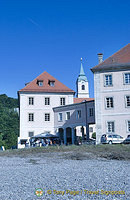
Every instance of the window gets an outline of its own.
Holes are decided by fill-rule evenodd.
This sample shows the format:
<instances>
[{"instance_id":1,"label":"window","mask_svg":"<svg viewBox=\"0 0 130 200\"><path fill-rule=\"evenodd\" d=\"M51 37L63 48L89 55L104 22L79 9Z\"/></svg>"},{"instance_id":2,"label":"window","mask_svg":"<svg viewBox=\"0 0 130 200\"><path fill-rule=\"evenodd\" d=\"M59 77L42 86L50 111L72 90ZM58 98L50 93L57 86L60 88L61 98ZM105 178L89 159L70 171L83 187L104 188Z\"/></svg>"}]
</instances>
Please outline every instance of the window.
<instances>
[{"instance_id":1,"label":"window","mask_svg":"<svg viewBox=\"0 0 130 200\"><path fill-rule=\"evenodd\" d=\"M93 127L89 127L89 132L93 132Z\"/></svg>"},{"instance_id":2,"label":"window","mask_svg":"<svg viewBox=\"0 0 130 200\"><path fill-rule=\"evenodd\" d=\"M130 107L130 96L125 96L126 106L126 107Z\"/></svg>"},{"instance_id":3,"label":"window","mask_svg":"<svg viewBox=\"0 0 130 200\"><path fill-rule=\"evenodd\" d=\"M34 98L33 97L29 97L29 105L34 105Z\"/></svg>"},{"instance_id":4,"label":"window","mask_svg":"<svg viewBox=\"0 0 130 200\"><path fill-rule=\"evenodd\" d=\"M34 132L29 132L28 135L30 137L34 136Z\"/></svg>"},{"instance_id":5,"label":"window","mask_svg":"<svg viewBox=\"0 0 130 200\"><path fill-rule=\"evenodd\" d=\"M112 86L112 75L111 74L109 75L105 75L105 86Z\"/></svg>"},{"instance_id":6,"label":"window","mask_svg":"<svg viewBox=\"0 0 130 200\"><path fill-rule=\"evenodd\" d=\"M48 83L51 87L54 87L55 85L55 81L53 80L49 80Z\"/></svg>"},{"instance_id":7,"label":"window","mask_svg":"<svg viewBox=\"0 0 130 200\"><path fill-rule=\"evenodd\" d=\"M43 81L41 80L37 80L38 87L39 86L43 86Z\"/></svg>"},{"instance_id":8,"label":"window","mask_svg":"<svg viewBox=\"0 0 130 200\"><path fill-rule=\"evenodd\" d=\"M77 110L77 119L80 119L81 117L81 110Z\"/></svg>"},{"instance_id":9,"label":"window","mask_svg":"<svg viewBox=\"0 0 130 200\"><path fill-rule=\"evenodd\" d=\"M58 121L62 121L62 113L59 113L58 116Z\"/></svg>"},{"instance_id":10,"label":"window","mask_svg":"<svg viewBox=\"0 0 130 200\"><path fill-rule=\"evenodd\" d=\"M85 90L85 85L82 85L82 90Z\"/></svg>"},{"instance_id":11,"label":"window","mask_svg":"<svg viewBox=\"0 0 130 200\"><path fill-rule=\"evenodd\" d=\"M93 116L94 115L93 108L90 108L89 111L89 116Z\"/></svg>"},{"instance_id":12,"label":"window","mask_svg":"<svg viewBox=\"0 0 130 200\"><path fill-rule=\"evenodd\" d=\"M106 108L113 108L114 107L113 104L113 97L108 97L105 99L106 103Z\"/></svg>"},{"instance_id":13,"label":"window","mask_svg":"<svg viewBox=\"0 0 130 200\"><path fill-rule=\"evenodd\" d=\"M112 121L108 122L107 123L107 132L109 133L113 133L114 131L114 122Z\"/></svg>"},{"instance_id":14,"label":"window","mask_svg":"<svg viewBox=\"0 0 130 200\"><path fill-rule=\"evenodd\" d=\"M124 76L124 84L130 84L130 73L125 73Z\"/></svg>"},{"instance_id":15,"label":"window","mask_svg":"<svg viewBox=\"0 0 130 200\"><path fill-rule=\"evenodd\" d=\"M70 112L66 112L66 120L69 120L70 118Z\"/></svg>"},{"instance_id":16,"label":"window","mask_svg":"<svg viewBox=\"0 0 130 200\"><path fill-rule=\"evenodd\" d=\"M29 121L34 121L34 113L29 113L28 118Z\"/></svg>"},{"instance_id":17,"label":"window","mask_svg":"<svg viewBox=\"0 0 130 200\"><path fill-rule=\"evenodd\" d=\"M130 132L130 121L127 121L127 131Z\"/></svg>"},{"instance_id":18,"label":"window","mask_svg":"<svg viewBox=\"0 0 130 200\"><path fill-rule=\"evenodd\" d=\"M45 105L50 105L50 98L49 97L45 97Z\"/></svg>"},{"instance_id":19,"label":"window","mask_svg":"<svg viewBox=\"0 0 130 200\"><path fill-rule=\"evenodd\" d=\"M45 121L50 121L50 113L45 113Z\"/></svg>"},{"instance_id":20,"label":"window","mask_svg":"<svg viewBox=\"0 0 130 200\"><path fill-rule=\"evenodd\" d=\"M60 98L60 105L65 105L65 98Z\"/></svg>"}]
</instances>

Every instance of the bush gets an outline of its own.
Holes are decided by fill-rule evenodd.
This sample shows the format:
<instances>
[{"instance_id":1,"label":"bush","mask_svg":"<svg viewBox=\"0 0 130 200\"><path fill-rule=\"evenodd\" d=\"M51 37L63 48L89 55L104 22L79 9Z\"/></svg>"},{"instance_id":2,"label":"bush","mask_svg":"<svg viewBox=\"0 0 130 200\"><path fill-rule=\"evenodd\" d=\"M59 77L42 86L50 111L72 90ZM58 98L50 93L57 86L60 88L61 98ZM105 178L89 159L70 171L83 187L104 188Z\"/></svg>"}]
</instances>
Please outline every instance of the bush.
<instances>
[{"instance_id":1,"label":"bush","mask_svg":"<svg viewBox=\"0 0 130 200\"><path fill-rule=\"evenodd\" d=\"M96 132L95 132L92 134L92 138L95 139L96 139Z\"/></svg>"}]
</instances>

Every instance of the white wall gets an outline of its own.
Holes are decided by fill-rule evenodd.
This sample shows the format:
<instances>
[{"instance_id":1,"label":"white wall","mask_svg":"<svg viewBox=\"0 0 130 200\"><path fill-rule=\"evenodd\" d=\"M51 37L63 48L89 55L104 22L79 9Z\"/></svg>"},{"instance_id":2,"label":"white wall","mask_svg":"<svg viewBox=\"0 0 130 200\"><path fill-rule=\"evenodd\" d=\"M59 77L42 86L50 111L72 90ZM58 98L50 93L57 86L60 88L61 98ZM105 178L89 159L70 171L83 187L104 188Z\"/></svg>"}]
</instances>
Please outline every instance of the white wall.
<instances>
[{"instance_id":1,"label":"white wall","mask_svg":"<svg viewBox=\"0 0 130 200\"><path fill-rule=\"evenodd\" d=\"M95 103L95 114L96 130L96 144L99 144L100 143L100 139L102 134L102 128L101 115L102 111L101 109L102 109L101 94L101 88L100 77L100 73L94 73L94 87Z\"/></svg>"},{"instance_id":2,"label":"white wall","mask_svg":"<svg viewBox=\"0 0 130 200\"><path fill-rule=\"evenodd\" d=\"M28 132L32 132L33 131L35 135L48 131L52 134L54 134L54 114L52 108L55 107L60 106L60 98L63 97L65 98L66 104L72 104L73 102L73 96L72 94L60 93L28 93L28 94L23 92L19 95L20 101L20 135L19 140L20 138L24 139L28 138ZM32 122L28 121L28 113L34 113L34 121ZM50 121L44 121L44 114L46 113L50 113ZM45 97L50 97L50 105L45 105ZM33 97L34 99L34 105L29 105L29 97Z\"/></svg>"},{"instance_id":3,"label":"white wall","mask_svg":"<svg viewBox=\"0 0 130 200\"><path fill-rule=\"evenodd\" d=\"M81 80L83 81L77 81L78 87L77 85L78 91L77 90L78 93L78 98L89 98L89 91L88 82ZM82 85L85 85L85 90L82 90Z\"/></svg>"},{"instance_id":4,"label":"white wall","mask_svg":"<svg viewBox=\"0 0 130 200\"><path fill-rule=\"evenodd\" d=\"M125 137L129 134L127 131L127 120L130 120L130 108L126 108L125 103L125 95L130 95L130 85L125 85L124 82L124 73L130 72L130 71L112 71L114 72L98 73L94 73L95 96L95 106L96 126L96 131L97 137L96 142L100 144L100 138L102 134L107 133L107 121L114 121L115 123L115 133ZM112 74L113 86L108 87L104 87L104 76L107 74ZM114 108L108 109L106 109L105 102L105 98L107 97L113 97L114 101Z\"/></svg>"}]
</instances>

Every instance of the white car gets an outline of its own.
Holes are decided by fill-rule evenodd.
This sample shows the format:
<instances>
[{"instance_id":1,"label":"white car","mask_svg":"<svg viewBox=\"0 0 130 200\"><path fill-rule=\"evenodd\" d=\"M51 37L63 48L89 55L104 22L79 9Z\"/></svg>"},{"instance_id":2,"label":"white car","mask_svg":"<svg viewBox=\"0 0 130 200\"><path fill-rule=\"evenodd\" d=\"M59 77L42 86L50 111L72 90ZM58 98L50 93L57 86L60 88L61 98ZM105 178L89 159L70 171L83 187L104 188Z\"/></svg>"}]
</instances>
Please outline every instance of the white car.
<instances>
[{"instance_id":1,"label":"white car","mask_svg":"<svg viewBox=\"0 0 130 200\"><path fill-rule=\"evenodd\" d=\"M121 136L116 134L103 134L101 138L101 143L104 144L118 144L123 142L124 140L125 139Z\"/></svg>"}]
</instances>

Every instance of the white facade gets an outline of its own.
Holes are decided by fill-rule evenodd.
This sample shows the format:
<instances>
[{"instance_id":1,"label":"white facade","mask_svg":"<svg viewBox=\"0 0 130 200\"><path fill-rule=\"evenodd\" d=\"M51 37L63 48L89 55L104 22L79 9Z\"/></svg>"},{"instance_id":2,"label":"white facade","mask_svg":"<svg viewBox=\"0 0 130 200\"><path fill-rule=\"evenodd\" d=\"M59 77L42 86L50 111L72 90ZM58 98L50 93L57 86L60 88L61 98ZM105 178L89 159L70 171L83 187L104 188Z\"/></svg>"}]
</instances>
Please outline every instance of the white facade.
<instances>
[{"instance_id":1,"label":"white facade","mask_svg":"<svg viewBox=\"0 0 130 200\"><path fill-rule=\"evenodd\" d=\"M94 83L95 105L95 111L96 131L96 144L99 144L101 141L101 136L104 134L117 134L124 137L125 139L130 133L130 44L127 45L127 46L122 49L112 56L107 59L103 62L96 66L91 69L93 71L94 75Z\"/></svg>"},{"instance_id":2,"label":"white facade","mask_svg":"<svg viewBox=\"0 0 130 200\"><path fill-rule=\"evenodd\" d=\"M72 104L73 102L73 96L72 94L68 94L50 93L28 93L20 92L19 98L20 102L20 136L18 139L18 148L20 148L21 147L20 142L21 139L29 139L29 132L33 132L34 134L34 136L45 132L49 132L52 134L54 134L54 113L52 108L55 107L60 106L60 100L61 98L65 98L65 104ZM49 121L45 121L45 113L50 114L50 119ZM45 105L45 98L50 98L50 105ZM32 97L34 102L34 104L33 105L29 105L29 97ZM30 113L33 114L34 119L32 120L34 121L29 121L29 115Z\"/></svg>"},{"instance_id":3,"label":"white facade","mask_svg":"<svg viewBox=\"0 0 130 200\"><path fill-rule=\"evenodd\" d=\"M129 134L127 122L130 121L130 106L126 106L126 96L130 96L130 84L124 84L124 76L127 72L128 73L130 74L130 70L125 71L108 72L100 73L95 73L94 75L95 89L95 107L96 121L96 125L97 131L96 129L97 137L97 143L100 143L100 139L102 134L107 133L109 133L108 126L108 122L114 122L114 133L118 134L126 138L128 134ZM104 77L109 74L113 75L112 76L112 86L106 87L104 81L105 81ZM106 98L107 98L112 96L113 100L113 107L107 108L106 102Z\"/></svg>"},{"instance_id":4,"label":"white facade","mask_svg":"<svg viewBox=\"0 0 130 200\"><path fill-rule=\"evenodd\" d=\"M89 92L88 81L80 80L81 81L77 81L77 95L78 93L77 97L80 98L89 98Z\"/></svg>"}]
</instances>

